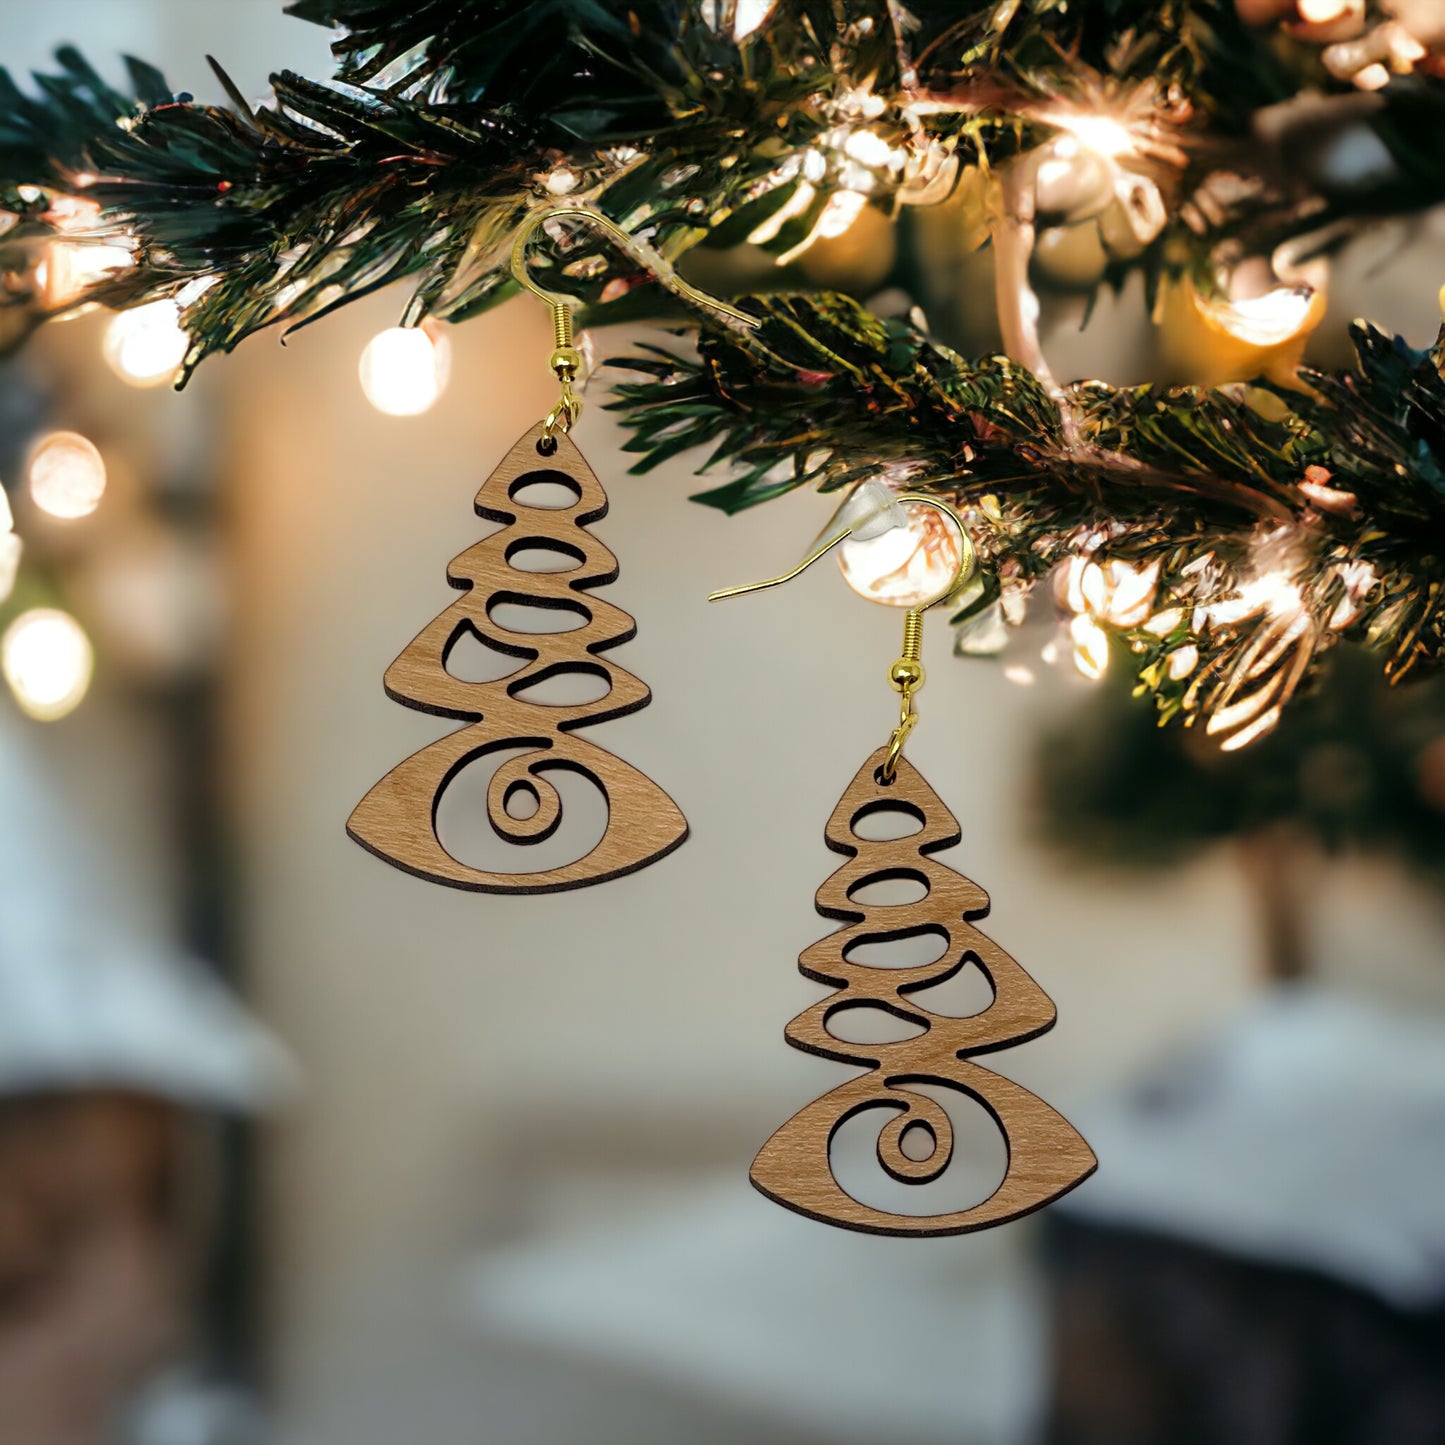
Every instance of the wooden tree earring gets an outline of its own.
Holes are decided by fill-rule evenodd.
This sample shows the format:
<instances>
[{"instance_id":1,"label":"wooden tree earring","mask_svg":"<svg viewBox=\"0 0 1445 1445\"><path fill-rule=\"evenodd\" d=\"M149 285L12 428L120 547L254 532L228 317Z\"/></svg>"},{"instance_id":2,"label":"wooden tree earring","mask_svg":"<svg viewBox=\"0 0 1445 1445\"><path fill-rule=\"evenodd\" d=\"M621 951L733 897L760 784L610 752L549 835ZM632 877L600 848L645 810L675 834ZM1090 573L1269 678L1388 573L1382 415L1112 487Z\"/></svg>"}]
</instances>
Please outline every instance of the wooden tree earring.
<instances>
[{"instance_id":1,"label":"wooden tree earring","mask_svg":"<svg viewBox=\"0 0 1445 1445\"><path fill-rule=\"evenodd\" d=\"M986 891L932 856L961 841L957 822L922 776L901 754L918 718L912 699L925 680L919 653L926 602L906 614L902 653L889 670L890 683L901 696L900 720L885 745L865 760L829 819L825 832L828 847L848 859L817 891L816 910L844 926L803 951L798 964L803 975L838 991L805 1009L786 1028L787 1042L806 1052L867 1070L794 1113L762 1146L749 1172L753 1185L774 1201L811 1218L862 1232L903 1236L950 1236L1005 1223L1051 1203L1089 1177L1098 1163L1086 1142L1060 1114L1030 1091L973 1061L974 1056L1024 1042L1051 1029L1057 1016L1051 1000L1008 954L973 925L990 909ZM843 1187L832 1165L833 1141L848 1120L867 1112L882 1113L876 1160L890 1179L919 1186L942 1178L954 1155L953 1128L947 1109L918 1086L933 1086L973 1098L989 1113L1003 1136L1008 1158L1004 1177L990 1196L972 1207L924 1215L900 1213L864 1202ZM962 1018L929 1008L926 991L950 980L971 962L983 972L993 996L984 1010ZM856 954L862 947L921 935L939 936L945 945L937 960L917 966L872 967ZM881 1011L922 1030L913 1037L882 1043L851 1043L831 1027L857 1010ZM960 517L935 497L905 494L897 502L938 508L958 527L961 544L959 568L945 595L952 595L973 568L973 552ZM919 825L911 836L881 841L858 831L870 815L901 812ZM859 901L871 886L902 880L923 889L917 901L888 905ZM769 587L796 575L850 534L845 528L785 576L714 594L712 600Z\"/></svg>"},{"instance_id":2,"label":"wooden tree earring","mask_svg":"<svg viewBox=\"0 0 1445 1445\"><path fill-rule=\"evenodd\" d=\"M475 499L476 513L502 527L452 560L446 577L463 595L430 622L386 670L387 695L409 707L466 724L406 758L371 789L351 814L346 830L361 846L406 872L457 888L498 893L537 893L581 887L633 872L669 854L687 838L688 823L667 792L632 766L574 731L642 709L652 697L646 685L603 655L635 635L632 617L594 594L618 576L617 558L586 529L607 514L607 495L569 436L583 408L574 386L582 360L573 343L572 302L538 287L526 269L525 246L540 225L553 218L584 220L649 268L680 295L751 328L753 319L687 286L657 253L590 208L569 205L544 211L517 234L511 265L517 282L547 302L552 311L555 345L549 363L561 386L561 397L544 420L526 431L482 486ZM487 816L495 833L510 844L535 845L553 836L561 821L561 797L552 779L558 773L580 774L601 790L609 809L604 835L588 853L570 863L526 872L503 872L471 866L449 853L437 829L441 794L467 763L503 750L510 753L493 774L487 788ZM467 636L519 662L513 672L492 682L466 681L447 668L456 646ZM606 694L591 703L556 705L528 695L554 678L580 674L606 682ZM572 630L542 633L515 631L504 622L507 607L560 610L582 619ZM533 571L521 563L541 553L562 570Z\"/></svg>"}]
</instances>

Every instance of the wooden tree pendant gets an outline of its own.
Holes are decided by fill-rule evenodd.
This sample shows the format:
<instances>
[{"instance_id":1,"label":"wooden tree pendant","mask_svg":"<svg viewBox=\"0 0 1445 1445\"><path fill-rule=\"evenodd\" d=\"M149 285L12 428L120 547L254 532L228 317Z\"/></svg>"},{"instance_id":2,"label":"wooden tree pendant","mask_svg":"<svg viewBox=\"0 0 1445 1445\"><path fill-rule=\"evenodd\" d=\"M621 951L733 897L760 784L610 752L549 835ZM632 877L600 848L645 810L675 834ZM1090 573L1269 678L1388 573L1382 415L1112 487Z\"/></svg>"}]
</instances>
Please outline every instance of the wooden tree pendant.
<instances>
[{"instance_id":1,"label":"wooden tree pendant","mask_svg":"<svg viewBox=\"0 0 1445 1445\"><path fill-rule=\"evenodd\" d=\"M841 799L826 828L827 846L851 859L824 883L815 897L818 912L847 925L805 950L798 963L803 975L842 991L824 998L790 1021L785 1035L795 1048L869 1069L795 1113L764 1145L751 1166L752 1184L775 1201L809 1217L859 1231L891 1235L940 1236L967 1232L1010 1221L1050 1203L1090 1176L1097 1162L1087 1143L1062 1116L1030 1091L970 1061L970 1056L1020 1043L1046 1032L1056 1020L1052 1001L1008 954L971 925L989 912L989 896L972 881L928 856L960 841L959 825L914 767L901 757L891 785L878 780L886 749L867 760ZM990 1112L1009 1151L1006 1175L990 1197L972 1208L931 1215L898 1214L862 1203L840 1185L829 1162L833 1138L846 1121L865 1110L885 1110L876 1150L883 1171L902 1184L926 1184L942 1176L953 1156L953 1129L946 1109L912 1085L937 1085L970 1096ZM966 1018L933 1012L918 995L951 978L970 962L982 969L994 993L989 1007ZM897 1042L851 1044L830 1032L829 1022L853 1009L880 1009L925 1031ZM942 936L947 945L938 960L921 966L874 967L849 958L860 946L922 935ZM877 842L855 831L864 818L882 811L906 814L921 826L908 837ZM917 902L886 906L854 901L869 885L906 879L926 890ZM908 1135L932 1146L927 1158L914 1158L904 1147Z\"/></svg>"},{"instance_id":2,"label":"wooden tree pendant","mask_svg":"<svg viewBox=\"0 0 1445 1445\"><path fill-rule=\"evenodd\" d=\"M574 444L562 433L546 448L539 425L522 436L476 495L476 512L503 527L452 560L447 579L463 595L419 633L388 668L384 682L388 695L407 706L469 724L409 756L375 785L352 813L346 830L361 845L404 871L458 888L497 893L541 893L598 883L637 870L673 851L687 838L688 824L675 803L656 783L611 753L575 735L574 729L638 711L651 701L647 685L601 656L635 634L633 618L591 592L618 577L617 559L586 528L607 513L607 495ZM602 791L608 806L606 832L589 853L573 862L532 872L496 872L469 866L448 853L437 832L437 812L442 792L463 767L486 754L520 748L528 750L503 761L487 785L487 812L493 830L506 841L521 845L541 843L558 831L562 801L548 774L564 770L583 775ZM493 650L521 660L515 672L491 682L464 681L448 670L448 657L467 634ZM551 705L525 696L539 685L569 673L604 679L609 691L585 704ZM583 620L572 631L515 633L493 615L507 605L567 611ZM528 502L528 489L548 486L571 496L570 504L550 506ZM552 565L573 563L566 571L521 570L518 559L541 551Z\"/></svg>"}]
</instances>

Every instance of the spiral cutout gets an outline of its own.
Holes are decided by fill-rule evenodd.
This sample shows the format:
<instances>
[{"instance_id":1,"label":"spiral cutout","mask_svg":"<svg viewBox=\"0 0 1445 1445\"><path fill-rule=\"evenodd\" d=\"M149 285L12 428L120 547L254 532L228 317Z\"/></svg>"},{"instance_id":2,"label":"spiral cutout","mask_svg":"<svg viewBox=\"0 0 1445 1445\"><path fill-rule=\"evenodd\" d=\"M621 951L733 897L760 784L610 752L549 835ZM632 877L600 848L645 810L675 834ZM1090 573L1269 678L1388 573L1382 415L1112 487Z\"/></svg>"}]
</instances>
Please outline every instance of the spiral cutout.
<instances>
[{"instance_id":1,"label":"spiral cutout","mask_svg":"<svg viewBox=\"0 0 1445 1445\"><path fill-rule=\"evenodd\" d=\"M749 1173L755 1188L791 1210L845 1228L892 1236L935 1236L966 1233L1020 1217L1073 1189L1096 1167L1092 1150L1067 1121L1039 1097L970 1058L1034 1038L1052 1026L1055 1011L1048 997L1008 953L974 925L989 908L988 892L932 855L959 842L959 824L911 763L902 757L891 785L877 780L887 749L879 749L861 767L829 819L825 840L846 859L815 895L819 913L843 925L803 951L800 972L834 991L805 1008L786 1026L787 1041L810 1054L865 1070L801 1108L763 1143ZM934 1089L971 1100L991 1116L1008 1153L1004 1176L988 1198L964 1208L938 1208L952 1181L943 1178L970 1137L961 1120L958 1129ZM887 1113L878 1130L875 1155L882 1171L898 1185L944 1184L916 1213L868 1203L834 1172L834 1142L854 1118L862 1127L840 1145L840 1165L851 1178L851 1141L866 1142L871 1113ZM992 989L986 1006L969 1014L947 1014L932 991L975 964ZM915 1025L905 1036L849 1039L830 1030L828 1020L855 1011L884 1013ZM926 935L942 936L946 947L932 962L901 962L877 947ZM860 823L884 813L901 814L915 828L858 831ZM870 890L908 880L917 894L907 902ZM925 1158L911 1158L904 1145L929 1144Z\"/></svg>"},{"instance_id":2,"label":"spiral cutout","mask_svg":"<svg viewBox=\"0 0 1445 1445\"><path fill-rule=\"evenodd\" d=\"M687 837L686 820L666 793L637 769L596 745L577 738L573 730L635 712L651 699L646 684L604 656L635 634L633 618L597 594L617 573L616 558L586 528L608 510L604 491L565 432L550 437L551 466L537 466L539 427L526 432L476 494L475 511L502 526L451 560L446 576L461 595L419 632L385 672L385 688L394 701L464 725L412 754L375 783L347 820L348 834L375 855L408 873L459 888L498 893L541 893L584 886L627 874L668 854ZM563 798L550 778L558 769L581 775L598 787L606 805L605 830L583 855L553 866L535 852L529 872L474 865L449 853L436 828L443 794L465 766L516 747L522 750L498 764L486 785L487 822L493 834L507 844L534 845L549 841L562 824ZM519 660L504 676L461 677L446 666L453 647L469 632L485 647ZM562 570L519 566L524 556L541 551L571 563ZM550 689L551 681L576 676L602 680L605 688ZM504 609L525 609L527 623L548 625L541 630L517 631ZM500 852L487 837L481 852Z\"/></svg>"},{"instance_id":3,"label":"spiral cutout","mask_svg":"<svg viewBox=\"0 0 1445 1445\"><path fill-rule=\"evenodd\" d=\"M488 817L493 830L506 841L522 845L542 843L557 831L562 817L562 800L556 787L539 768L539 755L534 753L514 756L502 762L489 780L487 792ZM530 796L536 804L535 810L529 817L519 818L511 814L510 807L518 796Z\"/></svg>"},{"instance_id":4,"label":"spiral cutout","mask_svg":"<svg viewBox=\"0 0 1445 1445\"><path fill-rule=\"evenodd\" d=\"M954 1148L953 1125L945 1108L931 1097L891 1087L887 1097L906 1100L904 1108L894 1113L880 1130L877 1147L877 1157L882 1168L896 1181L907 1184L927 1184L940 1178L952 1160ZM903 1151L903 1139L911 1132L922 1132L930 1141L933 1149L924 1159L912 1159Z\"/></svg>"}]
</instances>

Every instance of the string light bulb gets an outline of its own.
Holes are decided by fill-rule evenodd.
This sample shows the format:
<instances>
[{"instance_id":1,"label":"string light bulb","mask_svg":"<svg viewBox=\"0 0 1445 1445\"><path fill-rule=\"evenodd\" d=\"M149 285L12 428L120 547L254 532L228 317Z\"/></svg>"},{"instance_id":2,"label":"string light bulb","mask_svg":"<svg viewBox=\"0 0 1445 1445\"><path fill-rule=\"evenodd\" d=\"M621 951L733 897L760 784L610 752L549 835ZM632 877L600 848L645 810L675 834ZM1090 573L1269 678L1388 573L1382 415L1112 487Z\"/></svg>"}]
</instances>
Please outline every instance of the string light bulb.
<instances>
[{"instance_id":1,"label":"string light bulb","mask_svg":"<svg viewBox=\"0 0 1445 1445\"><path fill-rule=\"evenodd\" d=\"M70 520L86 517L95 511L103 496L107 481L106 466L101 453L89 439L74 431L56 431L42 438L31 451L27 473L30 496L39 508L53 517Z\"/></svg>"},{"instance_id":2,"label":"string light bulb","mask_svg":"<svg viewBox=\"0 0 1445 1445\"><path fill-rule=\"evenodd\" d=\"M116 314L108 326L103 345L103 353L108 363L121 379L136 387L152 387L171 381L187 354L191 339L180 323L180 306L174 299L162 299Z\"/></svg>"},{"instance_id":3,"label":"string light bulb","mask_svg":"<svg viewBox=\"0 0 1445 1445\"><path fill-rule=\"evenodd\" d=\"M48 309L60 310L74 306L97 283L133 266L134 258L128 249L118 246L87 242L56 240L50 244L36 269L36 281Z\"/></svg>"},{"instance_id":4,"label":"string light bulb","mask_svg":"<svg viewBox=\"0 0 1445 1445\"><path fill-rule=\"evenodd\" d=\"M1107 671L1109 656L1108 635L1089 614L1081 614L1074 617L1069 624L1069 634L1072 645L1072 658L1075 669L1082 676L1092 681L1100 680Z\"/></svg>"},{"instance_id":5,"label":"string light bulb","mask_svg":"<svg viewBox=\"0 0 1445 1445\"><path fill-rule=\"evenodd\" d=\"M378 411L391 416L417 416L430 409L444 392L450 373L450 342L438 328L424 325L419 327L393 327L374 336L362 352L359 367L360 384L367 399Z\"/></svg>"},{"instance_id":6,"label":"string light bulb","mask_svg":"<svg viewBox=\"0 0 1445 1445\"><path fill-rule=\"evenodd\" d=\"M71 713L87 693L93 670L93 651L88 637L73 617L59 609L39 608L24 612L11 623L0 643L0 666L19 707L29 716L40 721L54 721Z\"/></svg>"}]
</instances>

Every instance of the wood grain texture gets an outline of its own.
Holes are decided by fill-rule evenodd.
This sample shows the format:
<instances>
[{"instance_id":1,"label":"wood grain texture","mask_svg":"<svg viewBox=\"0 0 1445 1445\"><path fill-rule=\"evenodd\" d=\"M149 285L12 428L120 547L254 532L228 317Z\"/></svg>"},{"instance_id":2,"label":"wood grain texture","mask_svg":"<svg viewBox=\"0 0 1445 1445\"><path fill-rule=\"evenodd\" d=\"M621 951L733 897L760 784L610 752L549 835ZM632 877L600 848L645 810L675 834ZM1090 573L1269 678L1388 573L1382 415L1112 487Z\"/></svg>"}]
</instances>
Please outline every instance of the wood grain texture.
<instances>
[{"instance_id":1,"label":"wood grain texture","mask_svg":"<svg viewBox=\"0 0 1445 1445\"><path fill-rule=\"evenodd\" d=\"M600 655L634 636L633 618L592 593L618 576L616 557L585 528L607 513L606 494L578 450L564 433L549 454L539 453L540 424L523 435L477 493L475 511L503 527L453 560L446 575L463 595L425 627L387 669L386 692L403 705L468 723L404 760L376 784L351 814L346 830L356 841L389 863L423 878L463 889L502 893L539 893L585 886L630 873L668 854L685 840L689 826L673 800L645 774L571 730L641 710L651 699L647 685ZM487 814L495 833L513 844L537 844L555 834L561 822L561 799L548 774L565 771L583 775L601 789L609 806L606 832L591 851L569 864L531 872L501 872L474 868L446 852L436 828L440 796L462 767L486 754L519 748L531 750L503 761L488 785ZM448 671L448 657L468 633L493 650L519 659L517 670L495 681L467 681ZM591 703L552 705L520 695L567 673L606 679L607 694ZM582 619L570 632L513 632L493 616L503 605L564 610ZM522 571L513 563L538 548L573 566L563 571ZM531 505L524 499L535 484L549 484L574 498L568 506ZM534 812L524 819L507 812L521 794L534 801Z\"/></svg>"},{"instance_id":2,"label":"wood grain texture","mask_svg":"<svg viewBox=\"0 0 1445 1445\"><path fill-rule=\"evenodd\" d=\"M1061 1115L1027 1089L971 1061L971 1056L1021 1043L1050 1029L1057 1015L1050 999L1008 954L971 924L988 913L989 897L976 883L928 856L960 841L959 825L914 767L900 758L892 785L877 780L886 748L870 756L843 796L826 826L827 846L851 859L824 883L815 897L818 912L847 925L803 951L798 967L808 977L838 990L799 1014L786 1028L787 1041L804 1051L869 1069L803 1108L772 1135L755 1158L749 1177L759 1190L782 1205L818 1220L874 1234L930 1236L965 1233L1016 1219L1057 1199L1089 1176L1098 1162L1086 1142ZM846 1121L865 1110L884 1111L876 1153L882 1169L900 1183L925 1184L941 1177L953 1158L953 1131L947 1112L935 1099L909 1086L940 1085L973 1098L993 1116L1008 1149L1004 1180L989 1198L971 1208L933 1215L904 1215L864 1204L842 1189L830 1166L831 1141ZM994 991L991 1003L978 1014L961 1018L929 1009L922 991L951 979L971 962L981 969ZM851 1043L830 1032L829 1023L853 1009L880 1009L925 1030L914 1037L879 1043ZM863 946L922 935L942 937L945 951L934 962L912 966L871 966L849 956ZM866 817L882 811L902 811L921 824L920 832L884 842L863 838L854 830ZM917 902L883 905L855 901L855 894L877 883L907 879L926 890ZM932 1144L931 1154L921 1161L905 1153L904 1136L915 1129Z\"/></svg>"}]
</instances>

